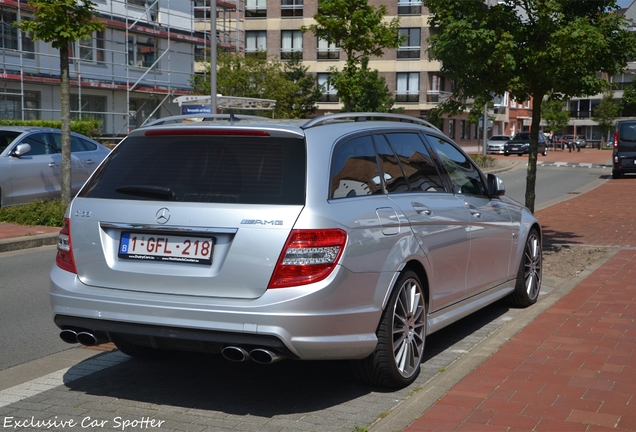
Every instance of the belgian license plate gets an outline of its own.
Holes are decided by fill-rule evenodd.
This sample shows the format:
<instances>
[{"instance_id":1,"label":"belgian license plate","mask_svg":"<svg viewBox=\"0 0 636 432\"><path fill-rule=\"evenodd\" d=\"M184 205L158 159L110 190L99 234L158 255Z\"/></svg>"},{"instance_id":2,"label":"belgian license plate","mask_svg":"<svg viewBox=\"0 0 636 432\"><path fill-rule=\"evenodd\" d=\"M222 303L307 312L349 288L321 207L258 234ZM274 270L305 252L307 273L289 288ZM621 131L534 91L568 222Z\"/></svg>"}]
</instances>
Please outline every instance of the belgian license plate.
<instances>
[{"instance_id":1,"label":"belgian license plate","mask_svg":"<svg viewBox=\"0 0 636 432\"><path fill-rule=\"evenodd\" d=\"M137 260L202 264L208 265L212 263L212 251L214 244L214 238L186 236L178 236L129 232L123 232L121 236L118 255L120 258Z\"/></svg>"},{"instance_id":2,"label":"belgian license plate","mask_svg":"<svg viewBox=\"0 0 636 432\"><path fill-rule=\"evenodd\" d=\"M519 149L518 147L511 147L511 150L515 151Z\"/></svg>"}]
</instances>

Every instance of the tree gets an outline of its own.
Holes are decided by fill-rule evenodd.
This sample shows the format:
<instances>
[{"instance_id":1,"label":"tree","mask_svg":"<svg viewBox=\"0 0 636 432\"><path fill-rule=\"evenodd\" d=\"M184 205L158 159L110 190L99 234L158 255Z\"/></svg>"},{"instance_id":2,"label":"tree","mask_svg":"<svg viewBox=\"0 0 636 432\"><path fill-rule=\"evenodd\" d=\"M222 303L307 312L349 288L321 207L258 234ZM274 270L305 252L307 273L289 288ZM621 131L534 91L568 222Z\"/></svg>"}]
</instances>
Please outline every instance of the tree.
<instances>
[{"instance_id":1,"label":"tree","mask_svg":"<svg viewBox=\"0 0 636 432\"><path fill-rule=\"evenodd\" d=\"M545 121L547 126L547 130L552 131L561 131L567 127L570 119L570 114L568 110L564 109L564 101L557 95L549 94L542 104L542 117Z\"/></svg>"},{"instance_id":2,"label":"tree","mask_svg":"<svg viewBox=\"0 0 636 432\"><path fill-rule=\"evenodd\" d=\"M278 118L293 118L304 117L316 110L315 104L320 96L320 89L317 88L315 78L307 74L307 69L297 62L292 61L284 66L281 62L267 58L265 52L245 56L217 50L217 92L223 95L276 100L274 115ZM209 66L208 62L206 74L200 75L193 75L190 81L194 94L210 95Z\"/></svg>"},{"instance_id":3,"label":"tree","mask_svg":"<svg viewBox=\"0 0 636 432\"><path fill-rule=\"evenodd\" d=\"M331 68L334 78L334 87L343 103L345 112L359 111L368 108L388 111L392 105L391 99L386 96L390 93L385 82L377 72L368 69L368 62L371 56L381 57L385 48L397 48L400 42L399 29L399 19L395 18L388 23L384 19L387 13L385 5L376 7L368 5L368 0L320 0L318 13L314 15L315 24L301 27L302 32L311 31L318 38L337 45L346 56L346 63L342 71Z\"/></svg>"},{"instance_id":4,"label":"tree","mask_svg":"<svg viewBox=\"0 0 636 432\"><path fill-rule=\"evenodd\" d=\"M21 20L15 24L23 31L28 32L33 40L40 40L51 43L52 47L59 50L60 54L61 128L61 200L67 206L71 199L71 145L70 114L69 44L79 40L90 39L95 31L101 30L106 26L95 18L97 12L95 8L96 4L89 0L29 0L29 4L34 10L34 18L30 20Z\"/></svg>"},{"instance_id":5,"label":"tree","mask_svg":"<svg viewBox=\"0 0 636 432\"><path fill-rule=\"evenodd\" d=\"M619 13L615 0L508 0L489 7L481 0L423 0L432 15L430 25L439 30L428 39L430 55L441 62L441 73L455 82L454 99L459 100L481 96L489 99L491 94L503 94L507 92L516 100L533 100L530 151L527 170L525 205L534 212L538 137L544 97L551 92L561 94L565 99L600 93L608 83L596 75L601 71L611 76L625 69L628 58L636 56L636 36L626 29L627 19Z\"/></svg>"},{"instance_id":6,"label":"tree","mask_svg":"<svg viewBox=\"0 0 636 432\"><path fill-rule=\"evenodd\" d=\"M622 97L620 105L620 109L623 111L622 114L623 117L629 117L636 116L636 87L633 83L624 89L623 97Z\"/></svg>"},{"instance_id":7,"label":"tree","mask_svg":"<svg viewBox=\"0 0 636 432\"><path fill-rule=\"evenodd\" d=\"M607 132L613 129L616 118L619 112L619 106L614 102L612 90L607 90L604 95L599 105L594 108L592 115L592 119L597 122L602 132L601 143L605 146L605 139L607 135Z\"/></svg>"},{"instance_id":8,"label":"tree","mask_svg":"<svg viewBox=\"0 0 636 432\"><path fill-rule=\"evenodd\" d=\"M284 63L284 75L286 79L294 84L292 91L288 94L286 98L278 100L280 104L288 108L288 117L293 118L305 118L314 113L317 108L316 104L322 95L322 91L318 85L315 77L307 72L309 68L296 59Z\"/></svg>"}]
</instances>

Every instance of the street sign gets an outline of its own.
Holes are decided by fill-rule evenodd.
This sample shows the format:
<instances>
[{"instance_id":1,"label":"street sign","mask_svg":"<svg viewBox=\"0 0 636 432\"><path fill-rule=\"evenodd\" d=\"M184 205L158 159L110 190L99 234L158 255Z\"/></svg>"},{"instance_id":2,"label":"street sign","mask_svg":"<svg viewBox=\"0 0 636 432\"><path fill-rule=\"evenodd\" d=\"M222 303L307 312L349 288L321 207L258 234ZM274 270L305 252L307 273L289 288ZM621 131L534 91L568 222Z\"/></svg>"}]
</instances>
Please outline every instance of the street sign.
<instances>
[{"instance_id":1,"label":"street sign","mask_svg":"<svg viewBox=\"0 0 636 432\"><path fill-rule=\"evenodd\" d=\"M492 118L488 117L487 122L487 129L488 131L491 130L494 124L494 120ZM483 120L484 116L483 115L479 117L478 125L479 129L483 129Z\"/></svg>"}]
</instances>

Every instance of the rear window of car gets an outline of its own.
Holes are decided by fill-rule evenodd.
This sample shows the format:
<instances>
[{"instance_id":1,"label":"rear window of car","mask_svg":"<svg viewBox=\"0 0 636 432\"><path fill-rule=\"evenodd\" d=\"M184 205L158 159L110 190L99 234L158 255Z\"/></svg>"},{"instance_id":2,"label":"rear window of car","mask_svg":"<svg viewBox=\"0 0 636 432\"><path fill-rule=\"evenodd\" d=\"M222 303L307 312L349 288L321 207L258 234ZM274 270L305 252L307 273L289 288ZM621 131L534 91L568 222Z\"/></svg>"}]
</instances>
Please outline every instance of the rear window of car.
<instances>
[{"instance_id":1,"label":"rear window of car","mask_svg":"<svg viewBox=\"0 0 636 432\"><path fill-rule=\"evenodd\" d=\"M619 150L626 149L633 151L636 147L636 122L619 122L618 125L618 129L619 135L618 144Z\"/></svg>"},{"instance_id":2,"label":"rear window of car","mask_svg":"<svg viewBox=\"0 0 636 432\"><path fill-rule=\"evenodd\" d=\"M513 140L528 140L530 137L530 133L526 132L522 133L518 133L514 135Z\"/></svg>"},{"instance_id":3,"label":"rear window of car","mask_svg":"<svg viewBox=\"0 0 636 432\"><path fill-rule=\"evenodd\" d=\"M489 139L492 141L507 141L511 138L508 136L493 136Z\"/></svg>"},{"instance_id":4,"label":"rear window of car","mask_svg":"<svg viewBox=\"0 0 636 432\"><path fill-rule=\"evenodd\" d=\"M137 200L158 200L209 203L278 204L290 205L303 204L305 199L306 150L304 140L289 138L256 137L194 136L179 137L171 136L130 137L117 146L82 191L79 196L95 198Z\"/></svg>"}]
</instances>

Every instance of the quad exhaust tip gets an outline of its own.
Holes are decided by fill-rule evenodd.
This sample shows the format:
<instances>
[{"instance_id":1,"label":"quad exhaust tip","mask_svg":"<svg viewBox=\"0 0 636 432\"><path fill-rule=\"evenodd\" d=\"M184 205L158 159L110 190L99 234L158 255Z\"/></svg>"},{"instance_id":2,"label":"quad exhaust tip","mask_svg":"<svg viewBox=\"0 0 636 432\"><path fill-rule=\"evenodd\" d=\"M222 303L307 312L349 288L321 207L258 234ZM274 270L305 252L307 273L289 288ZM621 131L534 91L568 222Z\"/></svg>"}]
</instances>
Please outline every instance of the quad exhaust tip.
<instances>
[{"instance_id":1,"label":"quad exhaust tip","mask_svg":"<svg viewBox=\"0 0 636 432\"><path fill-rule=\"evenodd\" d=\"M265 348L255 348L248 352L247 350L241 347L233 346L224 347L221 352L225 359L235 362L243 362L251 359L255 362L261 364L270 364L285 358L285 357Z\"/></svg>"},{"instance_id":2,"label":"quad exhaust tip","mask_svg":"<svg viewBox=\"0 0 636 432\"><path fill-rule=\"evenodd\" d=\"M86 346L94 346L100 344L104 342L101 338L89 331L78 331L69 329L65 329L60 332L60 338L65 342L70 344L74 344L79 343Z\"/></svg>"}]
</instances>

